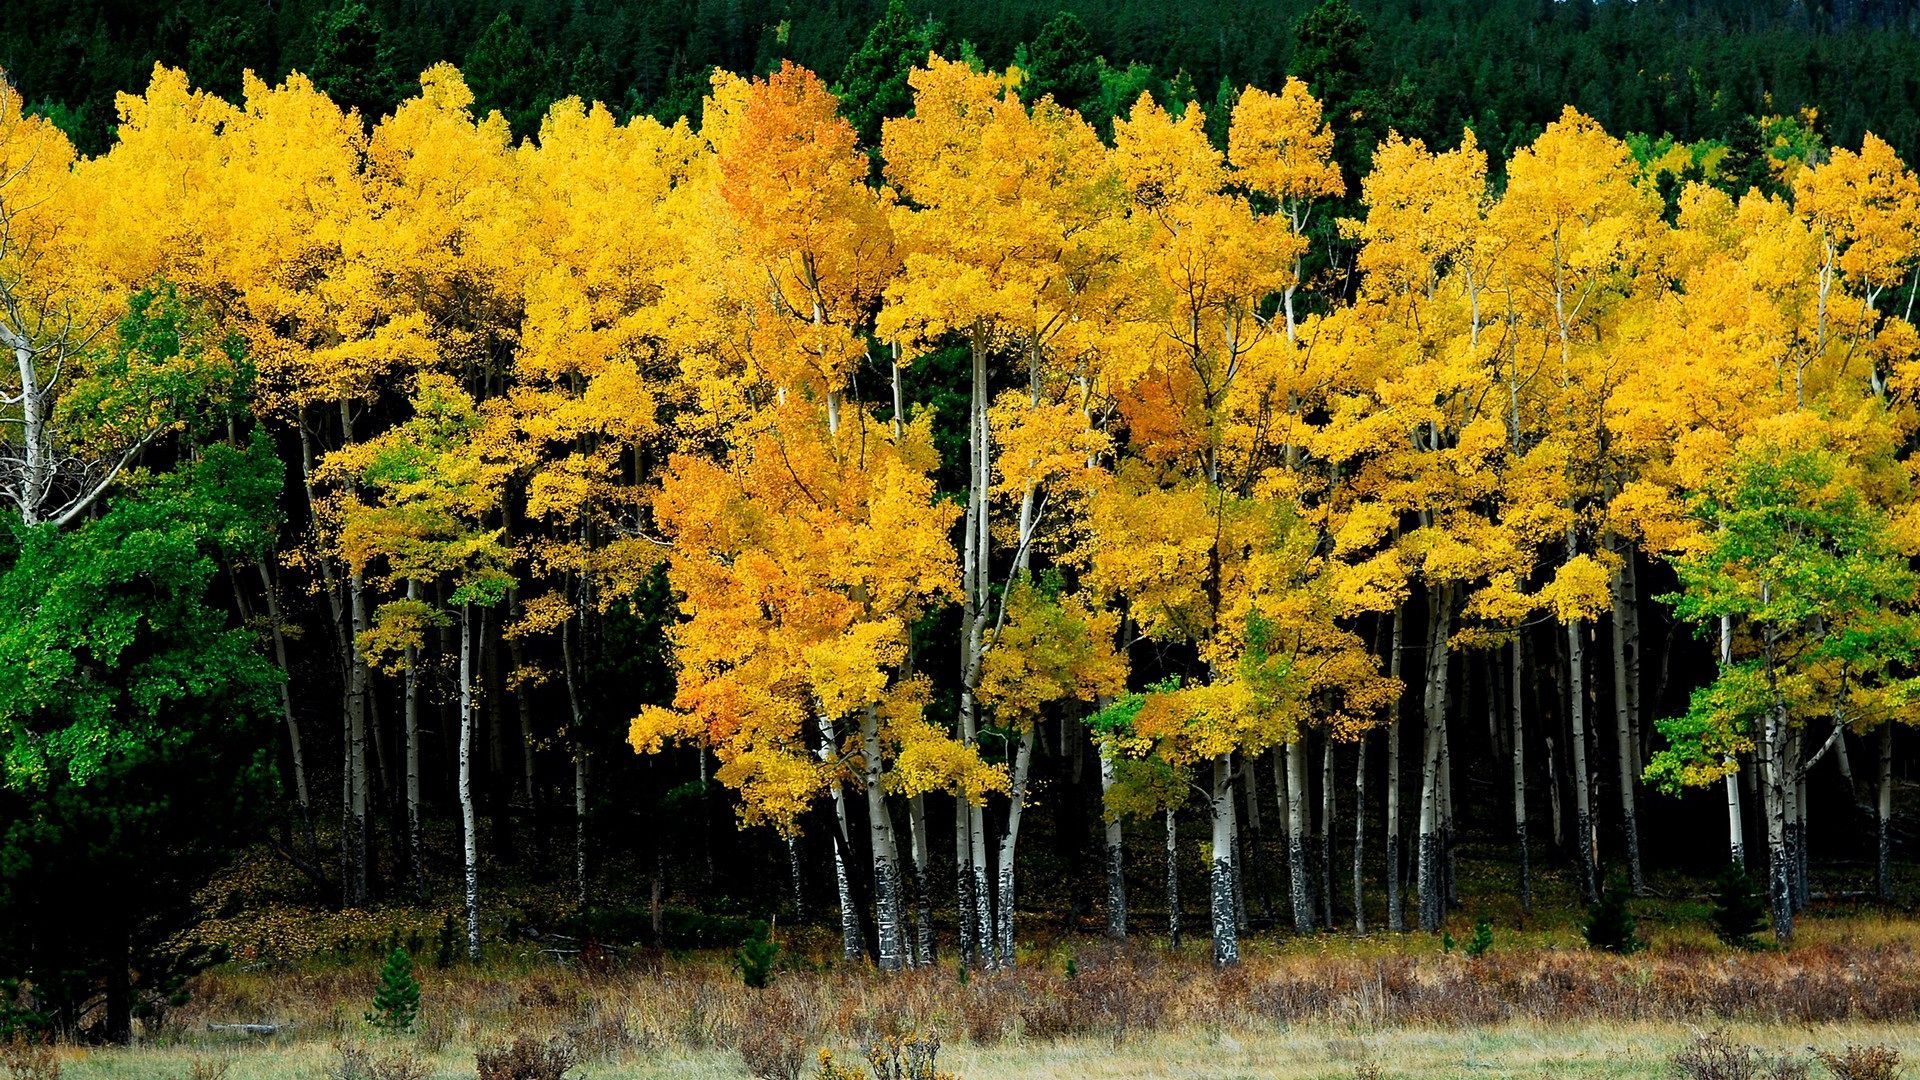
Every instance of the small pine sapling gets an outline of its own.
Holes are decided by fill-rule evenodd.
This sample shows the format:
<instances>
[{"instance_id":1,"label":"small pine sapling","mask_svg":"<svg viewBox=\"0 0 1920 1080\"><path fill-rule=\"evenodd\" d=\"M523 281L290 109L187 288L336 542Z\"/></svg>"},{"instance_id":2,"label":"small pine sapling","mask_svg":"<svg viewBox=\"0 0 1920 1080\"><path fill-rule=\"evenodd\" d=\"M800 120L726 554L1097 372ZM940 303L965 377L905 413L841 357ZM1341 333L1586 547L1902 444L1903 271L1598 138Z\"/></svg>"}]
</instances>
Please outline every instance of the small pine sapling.
<instances>
[{"instance_id":1,"label":"small pine sapling","mask_svg":"<svg viewBox=\"0 0 1920 1080\"><path fill-rule=\"evenodd\" d=\"M1767 901L1758 883L1742 864L1730 863L1714 881L1710 919L1716 936L1722 943L1732 947L1751 950L1759 946L1756 936L1766 923Z\"/></svg>"},{"instance_id":2,"label":"small pine sapling","mask_svg":"<svg viewBox=\"0 0 1920 1080\"><path fill-rule=\"evenodd\" d=\"M412 1031L418 1016L420 1001L420 987L414 975L411 955L404 948L396 947L389 956L380 973L372 1008L365 1015L366 1021L375 1028L390 1034L403 1034Z\"/></svg>"},{"instance_id":3,"label":"small pine sapling","mask_svg":"<svg viewBox=\"0 0 1920 1080\"><path fill-rule=\"evenodd\" d=\"M1625 955L1640 951L1646 944L1637 936L1637 923L1627 906L1628 890L1623 880L1616 876L1608 881L1596 903L1589 908L1588 918L1581 928L1589 948Z\"/></svg>"}]
</instances>

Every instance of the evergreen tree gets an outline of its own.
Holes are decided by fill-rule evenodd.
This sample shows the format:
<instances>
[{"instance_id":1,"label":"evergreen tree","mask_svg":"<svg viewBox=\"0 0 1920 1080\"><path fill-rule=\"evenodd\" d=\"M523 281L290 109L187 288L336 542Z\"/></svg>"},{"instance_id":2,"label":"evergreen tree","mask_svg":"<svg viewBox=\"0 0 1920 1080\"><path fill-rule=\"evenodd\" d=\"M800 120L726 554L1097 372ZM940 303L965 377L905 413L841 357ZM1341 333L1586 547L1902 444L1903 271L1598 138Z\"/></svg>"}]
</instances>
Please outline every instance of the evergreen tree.
<instances>
[{"instance_id":1,"label":"evergreen tree","mask_svg":"<svg viewBox=\"0 0 1920 1080\"><path fill-rule=\"evenodd\" d=\"M877 148L883 120L905 115L910 108L912 96L907 77L915 66L924 63L933 45L934 29L915 20L902 0L889 0L885 13L868 32L859 47L848 56L834 92L840 97L842 112L853 125L864 147Z\"/></svg>"},{"instance_id":2,"label":"evergreen tree","mask_svg":"<svg viewBox=\"0 0 1920 1080\"><path fill-rule=\"evenodd\" d=\"M1582 933L1590 948L1621 954L1630 954L1644 949L1645 943L1637 936L1637 922L1628 908L1629 888L1618 876L1608 881L1596 902L1589 907L1587 920L1582 926Z\"/></svg>"},{"instance_id":3,"label":"evergreen tree","mask_svg":"<svg viewBox=\"0 0 1920 1080\"><path fill-rule=\"evenodd\" d=\"M1073 13L1062 11L1047 22L1026 49L1028 64L1021 97L1031 104L1049 95L1064 108L1080 110L1098 99L1102 88L1101 61L1084 24Z\"/></svg>"},{"instance_id":4,"label":"evergreen tree","mask_svg":"<svg viewBox=\"0 0 1920 1080\"><path fill-rule=\"evenodd\" d=\"M341 0L339 6L316 13L311 32L311 59L307 72L316 88L330 96L340 106L358 109L365 121L372 124L389 112L407 85L411 74L399 71L383 25L363 0Z\"/></svg>"},{"instance_id":5,"label":"evergreen tree","mask_svg":"<svg viewBox=\"0 0 1920 1080\"><path fill-rule=\"evenodd\" d=\"M391 1034L411 1033L418 1016L420 1001L420 987L414 975L411 955L404 947L395 947L381 970L371 1010L365 1016L366 1021L376 1028Z\"/></svg>"},{"instance_id":6,"label":"evergreen tree","mask_svg":"<svg viewBox=\"0 0 1920 1080\"><path fill-rule=\"evenodd\" d=\"M1714 882L1710 918L1716 937L1730 947L1749 949L1756 946L1755 936L1766 926L1767 900L1759 882L1740 864L1730 862Z\"/></svg>"}]
</instances>

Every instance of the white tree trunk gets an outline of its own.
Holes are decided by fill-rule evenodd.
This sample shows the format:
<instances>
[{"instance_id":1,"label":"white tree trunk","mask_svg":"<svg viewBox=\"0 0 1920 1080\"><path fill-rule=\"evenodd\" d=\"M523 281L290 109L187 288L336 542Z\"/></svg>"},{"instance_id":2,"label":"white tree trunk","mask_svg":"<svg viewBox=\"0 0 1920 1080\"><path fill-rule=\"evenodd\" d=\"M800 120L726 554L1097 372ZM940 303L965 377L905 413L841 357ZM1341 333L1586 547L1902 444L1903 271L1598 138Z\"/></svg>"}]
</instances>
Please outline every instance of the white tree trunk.
<instances>
[{"instance_id":1,"label":"white tree trunk","mask_svg":"<svg viewBox=\"0 0 1920 1080\"><path fill-rule=\"evenodd\" d=\"M1598 888L1594 824L1592 812L1587 753L1585 694L1584 621L1576 619L1567 623L1566 633L1569 650L1569 701L1570 739L1575 806L1576 851L1579 860L1583 894L1589 904L1598 898Z\"/></svg>"},{"instance_id":2,"label":"white tree trunk","mask_svg":"<svg viewBox=\"0 0 1920 1080\"><path fill-rule=\"evenodd\" d=\"M1635 791L1637 780L1637 684L1639 651L1637 605L1630 565L1633 554L1630 547L1621 544L1623 565L1612 574L1612 673L1614 692L1617 752L1617 777L1630 885L1634 895L1645 895L1645 883L1641 867Z\"/></svg>"},{"instance_id":3,"label":"white tree trunk","mask_svg":"<svg viewBox=\"0 0 1920 1080\"><path fill-rule=\"evenodd\" d=\"M1403 908L1401 829L1401 738L1403 693L1392 704L1386 736L1385 843L1384 852L1389 930L1403 933L1407 927ZM1404 605L1393 611L1390 639L1389 674L1397 682L1401 679L1404 630Z\"/></svg>"},{"instance_id":4,"label":"white tree trunk","mask_svg":"<svg viewBox=\"0 0 1920 1080\"><path fill-rule=\"evenodd\" d=\"M1226 966L1238 963L1239 954L1237 921L1232 891L1234 853L1236 848L1234 799L1231 781L1231 757L1222 757L1214 759L1211 794L1212 852L1210 875L1210 905L1213 941L1213 958L1216 965Z\"/></svg>"},{"instance_id":5,"label":"white tree trunk","mask_svg":"<svg viewBox=\"0 0 1920 1080\"><path fill-rule=\"evenodd\" d=\"M1727 801L1729 832L1729 852L1732 865L1744 868L1746 864L1746 847L1740 787L1740 775L1734 760L1730 755L1726 762L1730 769L1724 780ZM1722 672L1732 664L1732 637L1730 616L1722 616L1720 624L1720 638L1719 661Z\"/></svg>"},{"instance_id":6,"label":"white tree trunk","mask_svg":"<svg viewBox=\"0 0 1920 1080\"><path fill-rule=\"evenodd\" d=\"M842 935L843 960L856 963L864 955L864 945L857 908L854 902L844 851L851 850L848 820L843 786L836 777L830 786L834 812L834 825L838 834L832 843L836 888ZM818 755L823 762L832 762L838 757L838 740L831 720L823 715L816 720L821 739Z\"/></svg>"},{"instance_id":7,"label":"white tree trunk","mask_svg":"<svg viewBox=\"0 0 1920 1080\"><path fill-rule=\"evenodd\" d=\"M1367 821L1366 809L1367 787L1367 740L1364 733L1357 743L1355 774L1355 813L1354 844L1351 866L1353 915L1355 931L1364 934L1366 930L1364 895L1364 856Z\"/></svg>"},{"instance_id":8,"label":"white tree trunk","mask_svg":"<svg viewBox=\"0 0 1920 1080\"><path fill-rule=\"evenodd\" d=\"M915 793L908 801L908 819L913 867L913 898L915 917L912 960L916 966L926 966L935 962L935 946L930 887L930 856L923 795Z\"/></svg>"},{"instance_id":9,"label":"white tree trunk","mask_svg":"<svg viewBox=\"0 0 1920 1080\"><path fill-rule=\"evenodd\" d=\"M877 711L869 705L862 713L864 780L874 877L874 896L879 965L882 971L898 971L907 966L907 932L894 831L882 784L882 756Z\"/></svg>"},{"instance_id":10,"label":"white tree trunk","mask_svg":"<svg viewBox=\"0 0 1920 1080\"><path fill-rule=\"evenodd\" d=\"M1182 938L1181 904L1179 882L1177 822L1176 809L1170 805L1164 812L1165 826L1166 882L1169 939L1173 948L1178 949Z\"/></svg>"},{"instance_id":11,"label":"white tree trunk","mask_svg":"<svg viewBox=\"0 0 1920 1080\"><path fill-rule=\"evenodd\" d=\"M1883 721L1879 738L1877 799L1876 816L1876 895L1883 902L1890 902L1892 898L1890 825L1892 809L1893 751L1893 720Z\"/></svg>"},{"instance_id":12,"label":"white tree trunk","mask_svg":"<svg viewBox=\"0 0 1920 1080\"><path fill-rule=\"evenodd\" d=\"M1128 936L1123 823L1118 816L1105 810L1105 800L1114 782L1115 773L1113 760L1104 751L1100 756L1100 777L1105 829L1107 935L1116 939L1124 939Z\"/></svg>"},{"instance_id":13,"label":"white tree trunk","mask_svg":"<svg viewBox=\"0 0 1920 1080\"><path fill-rule=\"evenodd\" d=\"M1526 801L1523 691L1523 673L1524 655L1520 633L1516 631L1510 647L1511 671L1511 736L1512 800L1515 838L1519 868L1522 911L1531 914L1532 889Z\"/></svg>"},{"instance_id":14,"label":"white tree trunk","mask_svg":"<svg viewBox=\"0 0 1920 1080\"><path fill-rule=\"evenodd\" d=\"M996 926L994 935L999 965L1012 968L1015 961L1014 915L1015 911L1015 856L1022 814L1026 801L1028 780L1036 735L1037 725L1029 725L1022 734L1015 760L1009 795L1008 819L999 850L998 868L998 891L995 901Z\"/></svg>"},{"instance_id":15,"label":"white tree trunk","mask_svg":"<svg viewBox=\"0 0 1920 1080\"><path fill-rule=\"evenodd\" d=\"M457 790L462 823L464 887L468 955L470 960L477 962L480 958L476 821L471 777L472 747L477 702L474 695L472 654L473 620L471 608L463 605L460 616L459 695L460 730L459 734Z\"/></svg>"},{"instance_id":16,"label":"white tree trunk","mask_svg":"<svg viewBox=\"0 0 1920 1080\"><path fill-rule=\"evenodd\" d=\"M1296 931L1303 933L1314 931L1317 923L1317 905L1312 893L1315 871L1307 850L1311 829L1304 745L1299 740L1283 745L1287 776L1286 791L1287 805L1287 844L1290 884L1290 900Z\"/></svg>"},{"instance_id":17,"label":"white tree trunk","mask_svg":"<svg viewBox=\"0 0 1920 1080\"><path fill-rule=\"evenodd\" d=\"M403 725L405 777L405 811L406 815L408 864L416 901L425 902L426 894L422 837L421 788L421 753L419 723L419 649L410 647L407 651L403 676ZM409 599L417 601L419 597L419 582L409 580L407 589Z\"/></svg>"}]
</instances>

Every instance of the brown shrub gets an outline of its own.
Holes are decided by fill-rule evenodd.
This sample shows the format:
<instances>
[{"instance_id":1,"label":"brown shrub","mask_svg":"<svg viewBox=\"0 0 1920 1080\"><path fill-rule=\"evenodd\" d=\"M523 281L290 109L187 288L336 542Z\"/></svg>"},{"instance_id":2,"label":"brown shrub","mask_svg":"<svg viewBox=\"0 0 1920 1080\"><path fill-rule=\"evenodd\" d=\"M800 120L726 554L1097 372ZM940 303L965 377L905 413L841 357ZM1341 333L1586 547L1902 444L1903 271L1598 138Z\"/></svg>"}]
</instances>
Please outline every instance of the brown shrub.
<instances>
[{"instance_id":1,"label":"brown shrub","mask_svg":"<svg viewBox=\"0 0 1920 1080\"><path fill-rule=\"evenodd\" d=\"M31 1037L24 1033L16 1032L12 1038L0 1044L0 1065L4 1065L9 1080L60 1080L60 1065L54 1054L50 1040Z\"/></svg>"},{"instance_id":2,"label":"brown shrub","mask_svg":"<svg viewBox=\"0 0 1920 1080\"><path fill-rule=\"evenodd\" d=\"M1860 1047L1851 1045L1838 1052L1815 1051L1815 1056L1840 1080L1895 1080L1900 1074L1900 1054L1890 1047L1879 1045Z\"/></svg>"},{"instance_id":3,"label":"brown shrub","mask_svg":"<svg viewBox=\"0 0 1920 1080\"><path fill-rule=\"evenodd\" d=\"M576 1064L577 1056L573 1047L562 1039L542 1041L526 1034L520 1034L510 1043L481 1049L476 1052L476 1068L478 1080L563 1080L564 1074Z\"/></svg>"},{"instance_id":4,"label":"brown shrub","mask_svg":"<svg viewBox=\"0 0 1920 1080\"><path fill-rule=\"evenodd\" d=\"M360 1043L342 1043L335 1046L335 1060L326 1072L327 1080L425 1080L431 1071L429 1065L409 1049L402 1047L376 1053L372 1048ZM199 1075L192 1080L203 1080Z\"/></svg>"},{"instance_id":5,"label":"brown shrub","mask_svg":"<svg viewBox=\"0 0 1920 1080\"><path fill-rule=\"evenodd\" d=\"M1679 1080L1806 1080L1809 1065L1803 1060L1787 1057L1770 1059L1756 1048L1735 1042L1724 1033L1711 1032L1699 1036L1670 1058L1670 1069Z\"/></svg>"}]
</instances>

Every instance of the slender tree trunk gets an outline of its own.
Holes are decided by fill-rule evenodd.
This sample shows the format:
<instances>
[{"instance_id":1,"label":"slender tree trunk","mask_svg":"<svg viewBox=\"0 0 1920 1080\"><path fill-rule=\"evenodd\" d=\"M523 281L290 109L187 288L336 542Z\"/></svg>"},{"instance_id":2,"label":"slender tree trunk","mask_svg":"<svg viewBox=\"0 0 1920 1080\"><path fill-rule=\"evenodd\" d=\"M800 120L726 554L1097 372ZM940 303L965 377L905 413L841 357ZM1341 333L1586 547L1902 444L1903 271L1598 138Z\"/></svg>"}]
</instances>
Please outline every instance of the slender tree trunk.
<instances>
[{"instance_id":1,"label":"slender tree trunk","mask_svg":"<svg viewBox=\"0 0 1920 1080\"><path fill-rule=\"evenodd\" d=\"M342 830L343 892L348 907L363 904L370 898L370 874L367 749L367 668L360 642L369 620L361 575L356 573L348 578L350 630L349 659L346 685L343 779L344 809Z\"/></svg>"},{"instance_id":2,"label":"slender tree trunk","mask_svg":"<svg viewBox=\"0 0 1920 1080\"><path fill-rule=\"evenodd\" d=\"M1316 839L1321 908L1321 925L1330 929L1335 926L1334 907L1333 851L1337 805L1335 783L1335 753L1333 736L1328 732L1322 737L1321 772L1321 809Z\"/></svg>"},{"instance_id":3,"label":"slender tree trunk","mask_svg":"<svg viewBox=\"0 0 1920 1080\"><path fill-rule=\"evenodd\" d=\"M1308 787L1306 778L1305 749L1300 741L1286 743L1283 749L1287 774L1286 787L1288 830L1287 843L1290 884L1290 896L1295 928L1298 932L1307 933L1316 929L1317 906L1312 895L1314 872L1307 848L1311 831L1307 799Z\"/></svg>"},{"instance_id":4,"label":"slender tree trunk","mask_svg":"<svg viewBox=\"0 0 1920 1080\"><path fill-rule=\"evenodd\" d=\"M955 880L960 964L970 969L978 963L975 947L979 934L974 896L975 876L973 870L972 847L972 814L967 798L955 792Z\"/></svg>"},{"instance_id":5,"label":"slender tree trunk","mask_svg":"<svg viewBox=\"0 0 1920 1080\"><path fill-rule=\"evenodd\" d=\"M1179 881L1177 819L1175 807L1170 806L1164 811L1165 824L1166 882L1169 938L1172 946L1176 950L1181 946L1182 934L1181 903Z\"/></svg>"},{"instance_id":6,"label":"slender tree trunk","mask_svg":"<svg viewBox=\"0 0 1920 1080\"><path fill-rule=\"evenodd\" d=\"M458 757L458 795L462 821L464 888L468 957L476 963L480 958L476 821L472 785L472 751L476 706L473 679L473 616L470 606L463 605L460 613L459 696L460 725ZM480 622L484 629L484 615Z\"/></svg>"},{"instance_id":7,"label":"slender tree trunk","mask_svg":"<svg viewBox=\"0 0 1920 1080\"><path fill-rule=\"evenodd\" d=\"M914 902L915 916L913 960L917 966L928 966L935 962L936 956L931 899L931 865L923 795L916 793L908 799L908 818L914 873Z\"/></svg>"},{"instance_id":8,"label":"slender tree trunk","mask_svg":"<svg viewBox=\"0 0 1920 1080\"><path fill-rule=\"evenodd\" d=\"M1454 800L1453 796L1450 727L1443 721L1441 732L1441 756L1439 768L1441 861L1443 888L1443 914L1459 906L1455 860Z\"/></svg>"},{"instance_id":9,"label":"slender tree trunk","mask_svg":"<svg viewBox=\"0 0 1920 1080\"><path fill-rule=\"evenodd\" d=\"M1217 966L1231 966L1239 961L1238 931L1232 889L1235 842L1235 818L1230 755L1214 759L1211 797L1212 843L1210 907L1213 939L1213 960Z\"/></svg>"},{"instance_id":10,"label":"slender tree trunk","mask_svg":"<svg viewBox=\"0 0 1920 1080\"><path fill-rule=\"evenodd\" d=\"M1364 732L1356 745L1355 788L1355 819L1353 852L1351 866L1353 915L1355 931L1364 934L1366 930L1364 887L1364 855L1367 826L1367 739Z\"/></svg>"},{"instance_id":11,"label":"slender tree trunk","mask_svg":"<svg viewBox=\"0 0 1920 1080\"><path fill-rule=\"evenodd\" d=\"M1590 904L1598 898L1598 889L1594 824L1592 813L1587 755L1584 640L1584 621L1576 619L1567 623L1567 638L1569 654L1569 699L1570 741L1575 802L1576 851L1580 864L1583 895Z\"/></svg>"},{"instance_id":12,"label":"slender tree trunk","mask_svg":"<svg viewBox=\"0 0 1920 1080\"><path fill-rule=\"evenodd\" d=\"M798 842L797 838L792 835L785 838L793 906L793 919L795 923L804 923L807 915L806 909L804 880Z\"/></svg>"},{"instance_id":13,"label":"slender tree trunk","mask_svg":"<svg viewBox=\"0 0 1920 1080\"><path fill-rule=\"evenodd\" d=\"M1532 890L1526 800L1524 735L1523 680L1524 653L1520 632L1516 631L1510 646L1511 672L1511 692L1510 697L1512 790L1514 831L1518 862L1522 912L1532 914Z\"/></svg>"},{"instance_id":14,"label":"slender tree trunk","mask_svg":"<svg viewBox=\"0 0 1920 1080\"><path fill-rule=\"evenodd\" d=\"M310 848L314 845L314 827L301 728L292 701L290 689L290 666L276 584L266 561L254 563L262 585L269 623L271 643L279 676L277 682L283 718L288 737L294 801Z\"/></svg>"},{"instance_id":15,"label":"slender tree trunk","mask_svg":"<svg viewBox=\"0 0 1920 1080\"><path fill-rule=\"evenodd\" d=\"M1788 826L1788 802L1790 795L1786 765L1780 760L1784 749L1784 731L1787 721L1782 705L1769 710L1762 736L1757 743L1767 829L1769 893L1775 938L1783 943L1791 941L1793 931L1795 876L1789 849Z\"/></svg>"},{"instance_id":16,"label":"slender tree trunk","mask_svg":"<svg viewBox=\"0 0 1920 1080\"><path fill-rule=\"evenodd\" d=\"M1730 755L1726 762L1730 769L1724 779L1728 812L1730 861L1732 865L1744 868L1746 864L1746 852L1739 772L1736 761ZM1732 638L1730 617L1722 616L1720 623L1720 640L1719 659L1722 672L1732 664Z\"/></svg>"},{"instance_id":17,"label":"slender tree trunk","mask_svg":"<svg viewBox=\"0 0 1920 1080\"><path fill-rule=\"evenodd\" d=\"M843 959L850 963L861 959L865 950L858 909L853 897L845 851L851 850L844 787L837 778L832 781L831 792L834 814L834 826L838 834L833 845L835 879L842 934ZM818 753L823 763L831 763L838 757L838 740L831 720L823 715L816 719L821 741Z\"/></svg>"},{"instance_id":18,"label":"slender tree trunk","mask_svg":"<svg viewBox=\"0 0 1920 1080\"><path fill-rule=\"evenodd\" d=\"M409 874L416 902L424 903L427 899L422 836L421 788L421 751L419 721L419 649L408 647L403 675L403 725L405 768L405 812L407 828L406 844ZM419 583L410 579L407 588L409 600L419 600Z\"/></svg>"},{"instance_id":19,"label":"slender tree trunk","mask_svg":"<svg viewBox=\"0 0 1920 1080\"><path fill-rule=\"evenodd\" d=\"M1884 721L1879 735L1877 802L1876 811L1876 893L1880 902L1887 903L1892 901L1890 824L1892 809L1893 751L1893 720Z\"/></svg>"},{"instance_id":20,"label":"slender tree trunk","mask_svg":"<svg viewBox=\"0 0 1920 1080\"><path fill-rule=\"evenodd\" d=\"M1426 932L1438 932L1444 920L1446 902L1443 793L1441 778L1447 716L1447 684L1450 667L1447 645L1451 630L1452 594L1450 585L1436 588L1431 596L1423 703L1426 728L1422 761L1422 786L1418 840L1418 885L1421 927Z\"/></svg>"},{"instance_id":21,"label":"slender tree trunk","mask_svg":"<svg viewBox=\"0 0 1920 1080\"><path fill-rule=\"evenodd\" d=\"M1645 895L1645 883L1641 865L1635 789L1637 780L1635 731L1637 724L1639 631L1634 580L1630 565L1634 552L1622 543L1619 547L1623 565L1612 574L1612 663L1617 747L1617 775L1630 885L1634 895Z\"/></svg>"},{"instance_id":22,"label":"slender tree trunk","mask_svg":"<svg viewBox=\"0 0 1920 1080\"><path fill-rule=\"evenodd\" d=\"M871 704L862 713L864 781L872 855L879 966L882 971L898 971L907 966L907 932L898 862L891 815L885 801L881 772L882 758L877 711Z\"/></svg>"},{"instance_id":23,"label":"slender tree trunk","mask_svg":"<svg viewBox=\"0 0 1920 1080\"><path fill-rule=\"evenodd\" d=\"M1022 734L1015 760L1009 798L1008 817L999 852L998 868L998 891L995 901L997 920L995 936L1000 966L1011 968L1015 961L1014 915L1015 911L1015 855L1036 736L1037 725L1029 725Z\"/></svg>"},{"instance_id":24,"label":"slender tree trunk","mask_svg":"<svg viewBox=\"0 0 1920 1080\"><path fill-rule=\"evenodd\" d=\"M1125 939L1128 935L1124 840L1123 826L1119 816L1105 809L1105 799L1114 782L1114 762L1104 751L1100 756L1100 774L1105 830L1107 935L1116 939Z\"/></svg>"},{"instance_id":25,"label":"slender tree trunk","mask_svg":"<svg viewBox=\"0 0 1920 1080\"><path fill-rule=\"evenodd\" d=\"M563 676L569 704L569 740L571 744L573 764L574 882L575 904L580 911L587 911L589 899L589 863L587 723L577 671L576 620L585 618L583 612L566 620L561 631Z\"/></svg>"},{"instance_id":26,"label":"slender tree trunk","mask_svg":"<svg viewBox=\"0 0 1920 1080\"><path fill-rule=\"evenodd\" d=\"M1394 701L1387 728L1386 766L1384 815L1386 832L1384 853L1389 929L1397 933L1407 930L1402 897L1401 807L1401 737L1404 689L1401 696ZM1397 607L1392 615L1389 657L1389 674L1397 682L1401 679L1404 618L1404 606Z\"/></svg>"}]
</instances>

